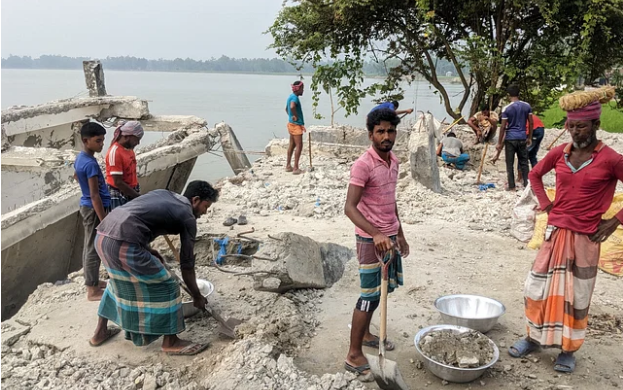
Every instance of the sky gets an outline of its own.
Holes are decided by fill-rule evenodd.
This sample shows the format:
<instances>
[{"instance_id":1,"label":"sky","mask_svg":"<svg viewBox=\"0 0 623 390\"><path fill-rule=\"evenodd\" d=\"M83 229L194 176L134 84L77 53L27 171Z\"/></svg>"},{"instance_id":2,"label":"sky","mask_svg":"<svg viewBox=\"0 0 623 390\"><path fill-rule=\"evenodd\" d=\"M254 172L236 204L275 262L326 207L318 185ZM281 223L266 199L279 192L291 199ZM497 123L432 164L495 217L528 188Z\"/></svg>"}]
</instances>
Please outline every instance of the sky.
<instances>
[{"instance_id":1,"label":"sky","mask_svg":"<svg viewBox=\"0 0 623 390\"><path fill-rule=\"evenodd\" d=\"M266 48L272 43L270 35L263 34L272 24L283 4L283 0L111 0L104 1L84 0L1 0L1 57L12 55L37 57L44 54L55 54L76 57L134 56L155 59L193 58L199 60L205 60L223 55L238 58L276 58L275 52Z\"/></svg>"}]
</instances>

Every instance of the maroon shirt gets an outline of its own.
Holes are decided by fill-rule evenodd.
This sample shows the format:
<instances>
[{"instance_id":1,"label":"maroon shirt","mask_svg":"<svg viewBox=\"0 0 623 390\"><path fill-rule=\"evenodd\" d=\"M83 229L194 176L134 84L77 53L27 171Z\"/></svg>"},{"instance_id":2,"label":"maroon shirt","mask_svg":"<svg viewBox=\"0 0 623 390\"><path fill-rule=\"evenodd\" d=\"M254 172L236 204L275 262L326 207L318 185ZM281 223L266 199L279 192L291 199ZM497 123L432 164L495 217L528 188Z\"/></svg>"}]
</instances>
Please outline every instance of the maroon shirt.
<instances>
[{"instance_id":1,"label":"maroon shirt","mask_svg":"<svg viewBox=\"0 0 623 390\"><path fill-rule=\"evenodd\" d=\"M592 234L596 232L602 216L608 209L612 202L618 180L623 181L623 156L600 141L596 147L590 159L578 169L572 167L567 160L572 148L572 143L561 145L551 150L533 169L529 175L530 182L542 210L551 204L546 194L542 180L542 176L554 169L556 173L556 193L552 208L548 217L548 224L561 228L565 228L581 234ZM614 216L623 223L623 209Z\"/></svg>"}]
</instances>

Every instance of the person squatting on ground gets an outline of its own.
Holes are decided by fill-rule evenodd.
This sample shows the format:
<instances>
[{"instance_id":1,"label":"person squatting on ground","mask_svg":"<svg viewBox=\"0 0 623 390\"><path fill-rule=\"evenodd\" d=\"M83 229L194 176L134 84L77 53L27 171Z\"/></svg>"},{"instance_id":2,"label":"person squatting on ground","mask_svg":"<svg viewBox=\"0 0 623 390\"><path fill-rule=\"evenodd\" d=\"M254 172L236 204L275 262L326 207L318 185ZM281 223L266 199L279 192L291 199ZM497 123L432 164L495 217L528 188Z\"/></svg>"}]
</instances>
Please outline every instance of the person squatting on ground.
<instances>
[{"instance_id":1,"label":"person squatting on ground","mask_svg":"<svg viewBox=\"0 0 623 390\"><path fill-rule=\"evenodd\" d=\"M303 172L299 168L299 164L303 146L303 135L306 131L301 103L299 97L303 95L304 91L304 85L302 81L295 81L291 86L292 92L288 98L285 110L288 115L288 121L287 128L290 135L289 146L287 152L287 156L286 171L298 175ZM292 167L291 163L293 152L294 154L294 167Z\"/></svg>"},{"instance_id":2,"label":"person squatting on ground","mask_svg":"<svg viewBox=\"0 0 623 390\"><path fill-rule=\"evenodd\" d=\"M442 157L442 159L447 166L453 166L460 170L464 170L466 164L470 158L468 153L464 153L462 142L457 138L455 133L449 132L441 141L438 146L436 152L438 156Z\"/></svg>"},{"instance_id":3,"label":"person squatting on ground","mask_svg":"<svg viewBox=\"0 0 623 390\"><path fill-rule=\"evenodd\" d=\"M467 122L474 132L477 138L477 143L485 142L491 140L495 134L499 120L498 114L494 111L490 111L487 106L482 106L480 111L470 118L469 118Z\"/></svg>"},{"instance_id":4,"label":"person squatting on ground","mask_svg":"<svg viewBox=\"0 0 623 390\"><path fill-rule=\"evenodd\" d=\"M571 373L575 367L574 352L578 351L585 339L590 302L595 285L601 244L612 234L623 221L623 209L610 219L602 221L602 216L610 207L618 180L623 182L623 156L596 138L600 123L601 103L607 102L614 94L613 87L605 87L594 91L574 93L560 98L560 105L568 114L566 125L572 139L571 143L561 145L551 150L536 166L529 175L530 182L539 202L540 208L548 213L548 224L543 244L538 253L526 280L524 290L525 313L527 322L527 337L516 342L508 351L512 357L522 357L541 347L562 349L555 363L554 370ZM556 194L553 203L547 197L541 177L553 169L556 174Z\"/></svg>"},{"instance_id":5,"label":"person squatting on ground","mask_svg":"<svg viewBox=\"0 0 623 390\"><path fill-rule=\"evenodd\" d=\"M514 164L515 155L517 155L519 167L522 173L523 185L527 186L529 168L528 153L527 148L531 146L533 129L532 112L531 106L527 103L519 99L519 88L516 86L510 86L507 90L511 103L504 107L502 111L502 119L498 143L496 147L498 152L505 148L505 154L507 174L507 190L512 191L516 189L515 183ZM525 133L526 123L528 123L528 134Z\"/></svg>"},{"instance_id":6,"label":"person squatting on ground","mask_svg":"<svg viewBox=\"0 0 623 390\"><path fill-rule=\"evenodd\" d=\"M137 163L134 148L139 145L144 133L141 123L137 121L123 122L115 129L113 139L106 156L106 180L111 198L111 210L126 203L130 200L136 198L140 195L140 189L137 174Z\"/></svg>"},{"instance_id":7,"label":"person squatting on ground","mask_svg":"<svg viewBox=\"0 0 623 390\"><path fill-rule=\"evenodd\" d=\"M83 144L83 149L77 157L74 164L75 170L75 178L79 183L82 193L80 201L80 212L84 228L84 241L82 258L84 275L87 292L87 299L91 301L99 301L107 284L99 279L99 273L101 261L95 249L94 244L96 233L96 228L105 217L110 207L111 200L102 172L94 154L102 152L106 130L102 125L95 122L90 122L83 125L80 132Z\"/></svg>"},{"instance_id":8,"label":"person squatting on ground","mask_svg":"<svg viewBox=\"0 0 623 390\"><path fill-rule=\"evenodd\" d=\"M90 344L97 347L119 332L119 328L107 326L109 320L119 325L125 332L125 338L138 346L145 346L163 336L162 351L169 354L184 355L194 355L206 349L208 344L200 344L180 339L176 336L185 329L180 288L176 280L164 265L162 256L148 245L159 235L179 235L181 244L180 265L183 280L192 294L195 307L203 310L208 301L200 292L196 282L194 247L197 231L197 218L205 214L210 206L218 200L218 191L205 181L193 181L188 184L183 196L164 189L154 190L114 209L99 226L95 242L95 246L110 276L110 280L100 303L98 324Z\"/></svg>"},{"instance_id":9,"label":"person squatting on ground","mask_svg":"<svg viewBox=\"0 0 623 390\"><path fill-rule=\"evenodd\" d=\"M401 255L406 258L409 254L409 246L406 241L398 215L396 200L396 187L399 169L399 160L391 151L397 136L396 128L400 120L394 111L389 109L379 109L369 113L367 117L367 129L372 145L352 166L345 208L345 213L355 226L361 293L353 313L349 349L344 365L347 370L359 374L366 374L371 370L362 350L362 346L378 348L379 342L384 342L387 350L394 350L394 345L387 340L380 341L379 337L370 333L370 320L380 301L381 267L378 258L394 248L398 249L395 259L389 266L389 292L403 284Z\"/></svg>"}]
</instances>

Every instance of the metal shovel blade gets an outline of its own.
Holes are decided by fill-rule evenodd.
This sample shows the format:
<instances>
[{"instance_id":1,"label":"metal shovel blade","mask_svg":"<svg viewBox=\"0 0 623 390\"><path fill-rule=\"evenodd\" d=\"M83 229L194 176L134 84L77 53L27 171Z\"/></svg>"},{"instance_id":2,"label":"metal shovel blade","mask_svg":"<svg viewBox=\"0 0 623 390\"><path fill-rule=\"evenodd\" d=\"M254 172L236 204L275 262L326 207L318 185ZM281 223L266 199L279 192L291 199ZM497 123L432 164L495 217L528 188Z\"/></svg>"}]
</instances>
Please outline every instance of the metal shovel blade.
<instances>
[{"instance_id":1,"label":"metal shovel blade","mask_svg":"<svg viewBox=\"0 0 623 390\"><path fill-rule=\"evenodd\" d=\"M206 306L206 310L219 324L218 332L230 338L234 339L236 338L235 331L235 327L243 322L241 320L233 318L229 318L228 320L224 320L220 314L219 311Z\"/></svg>"},{"instance_id":2,"label":"metal shovel blade","mask_svg":"<svg viewBox=\"0 0 623 390\"><path fill-rule=\"evenodd\" d=\"M409 390L408 386L404 381L400 373L396 362L377 355L372 355L366 354L366 357L370 366L371 373L372 373L379 388L385 390Z\"/></svg>"}]
</instances>

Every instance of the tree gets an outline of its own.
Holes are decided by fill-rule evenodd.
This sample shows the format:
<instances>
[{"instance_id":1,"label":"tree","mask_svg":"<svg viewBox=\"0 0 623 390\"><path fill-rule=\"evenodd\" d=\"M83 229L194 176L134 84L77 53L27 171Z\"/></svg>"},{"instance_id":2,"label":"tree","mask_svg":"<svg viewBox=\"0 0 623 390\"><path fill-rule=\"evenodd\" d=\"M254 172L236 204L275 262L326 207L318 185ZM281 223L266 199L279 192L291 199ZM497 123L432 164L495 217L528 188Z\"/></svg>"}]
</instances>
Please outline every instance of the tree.
<instances>
[{"instance_id":1,"label":"tree","mask_svg":"<svg viewBox=\"0 0 623 390\"><path fill-rule=\"evenodd\" d=\"M602 73L623 58L621 45L609 50L609 56L601 61L587 62L597 36L606 36L610 42L617 42L623 35L621 27L612 25L622 9L623 0L479 0L465 1L435 0L294 0L285 4L269 31L273 38L272 46L282 58L312 64L316 69L312 82L314 92L325 83L323 62L332 61L334 80L340 101L348 114L356 113L361 97L380 94L387 100L401 97L402 91L398 83L420 74L436 89L449 115L458 120L471 96L470 115L483 103L495 106L504 95L504 88L512 83L520 86L524 92L522 96L537 110L548 107L561 93L561 86L572 87L579 74ZM448 93L438 77L437 59L451 62L464 89L459 104L453 108ZM364 89L362 66L370 57L385 66L387 78Z\"/></svg>"}]
</instances>

